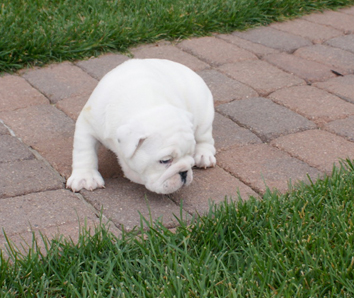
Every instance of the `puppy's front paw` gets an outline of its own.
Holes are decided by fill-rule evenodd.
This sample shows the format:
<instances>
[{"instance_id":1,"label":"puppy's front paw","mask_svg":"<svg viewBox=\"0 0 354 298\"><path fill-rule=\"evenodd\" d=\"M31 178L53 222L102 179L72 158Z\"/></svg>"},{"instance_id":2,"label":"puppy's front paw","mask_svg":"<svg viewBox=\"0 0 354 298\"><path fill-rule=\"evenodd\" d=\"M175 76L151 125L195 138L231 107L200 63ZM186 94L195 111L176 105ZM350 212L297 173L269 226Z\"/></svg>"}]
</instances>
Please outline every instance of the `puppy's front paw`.
<instances>
[{"instance_id":1,"label":"puppy's front paw","mask_svg":"<svg viewBox=\"0 0 354 298\"><path fill-rule=\"evenodd\" d=\"M70 188L74 191L72 192L77 192L84 188L91 191L97 188L103 188L104 186L104 181L101 175L97 170L91 170L93 169L89 170L74 170L72 174L67 181L66 188Z\"/></svg>"},{"instance_id":2,"label":"puppy's front paw","mask_svg":"<svg viewBox=\"0 0 354 298\"><path fill-rule=\"evenodd\" d=\"M215 167L216 163L216 159L213 153L210 151L206 149L199 148L198 150L197 148L194 158L196 167L202 168Z\"/></svg>"}]
</instances>

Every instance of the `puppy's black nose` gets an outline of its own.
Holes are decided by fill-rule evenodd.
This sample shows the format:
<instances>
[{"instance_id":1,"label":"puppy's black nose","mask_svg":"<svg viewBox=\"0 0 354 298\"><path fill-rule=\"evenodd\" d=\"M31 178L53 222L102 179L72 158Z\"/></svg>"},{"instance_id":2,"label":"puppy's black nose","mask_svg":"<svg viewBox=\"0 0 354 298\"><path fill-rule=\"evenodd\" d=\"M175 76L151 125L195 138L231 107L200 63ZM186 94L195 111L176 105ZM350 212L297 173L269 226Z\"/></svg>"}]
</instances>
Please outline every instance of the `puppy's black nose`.
<instances>
[{"instance_id":1,"label":"puppy's black nose","mask_svg":"<svg viewBox=\"0 0 354 298\"><path fill-rule=\"evenodd\" d=\"M186 183L187 173L187 171L183 171L185 172L181 172L179 173L181 177L181 179L184 185Z\"/></svg>"}]
</instances>

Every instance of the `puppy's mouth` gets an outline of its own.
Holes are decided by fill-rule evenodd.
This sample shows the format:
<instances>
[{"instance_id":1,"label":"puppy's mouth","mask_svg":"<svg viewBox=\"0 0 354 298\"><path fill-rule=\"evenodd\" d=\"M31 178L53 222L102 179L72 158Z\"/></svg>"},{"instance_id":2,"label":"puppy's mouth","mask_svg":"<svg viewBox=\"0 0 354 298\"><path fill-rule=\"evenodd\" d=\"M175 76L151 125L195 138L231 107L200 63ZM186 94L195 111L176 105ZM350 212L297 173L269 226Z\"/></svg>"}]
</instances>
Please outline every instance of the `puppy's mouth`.
<instances>
[{"instance_id":1,"label":"puppy's mouth","mask_svg":"<svg viewBox=\"0 0 354 298\"><path fill-rule=\"evenodd\" d=\"M182 171L184 172L179 172L179 174L181 178L181 180L184 186L186 184L187 180L188 171Z\"/></svg>"}]
</instances>

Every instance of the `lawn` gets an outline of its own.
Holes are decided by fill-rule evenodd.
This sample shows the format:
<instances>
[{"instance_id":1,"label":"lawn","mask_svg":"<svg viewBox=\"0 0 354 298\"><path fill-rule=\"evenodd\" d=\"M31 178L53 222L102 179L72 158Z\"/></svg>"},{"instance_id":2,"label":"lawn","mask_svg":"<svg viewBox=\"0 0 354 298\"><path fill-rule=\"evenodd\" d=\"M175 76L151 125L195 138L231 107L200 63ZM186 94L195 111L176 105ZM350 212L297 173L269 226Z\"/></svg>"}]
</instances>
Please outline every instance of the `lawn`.
<instances>
[{"instance_id":1,"label":"lawn","mask_svg":"<svg viewBox=\"0 0 354 298\"><path fill-rule=\"evenodd\" d=\"M279 21L320 10L337 8L349 5L354 5L354 0L212 0L74 0L2 0L0 4L0 72L14 71L26 67L35 65L39 66L50 62L67 60L71 61L97 55L104 52L115 51L127 51L129 47L143 43L148 43L163 39L170 40L178 40L193 36L203 36L215 32L229 32L235 30L242 30L252 26L265 25L275 21Z\"/></svg>"},{"instance_id":2,"label":"lawn","mask_svg":"<svg viewBox=\"0 0 354 298\"><path fill-rule=\"evenodd\" d=\"M35 249L24 256L13 248L10 261L1 255L0 262L0 297L233 297L354 297L354 164L348 160L340 166L334 169L332 175L313 182L301 183L285 194L268 191L261 200L251 199L247 201L231 202L226 200L223 204L211 207L207 215L195 218L190 224L180 221L180 225L173 233L158 223L150 224L150 230L146 231L141 228L117 238L103 227L91 235L83 228L78 244L62 239L52 241L39 254Z\"/></svg>"}]
</instances>

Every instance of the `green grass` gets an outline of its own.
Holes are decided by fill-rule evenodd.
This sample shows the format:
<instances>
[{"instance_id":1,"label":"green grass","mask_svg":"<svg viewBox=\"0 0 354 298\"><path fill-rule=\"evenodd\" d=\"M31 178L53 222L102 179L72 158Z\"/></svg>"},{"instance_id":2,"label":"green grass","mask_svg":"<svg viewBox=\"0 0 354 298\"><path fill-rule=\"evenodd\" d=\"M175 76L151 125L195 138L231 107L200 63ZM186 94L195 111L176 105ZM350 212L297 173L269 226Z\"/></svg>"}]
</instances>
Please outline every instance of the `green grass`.
<instances>
[{"instance_id":1,"label":"green grass","mask_svg":"<svg viewBox=\"0 0 354 298\"><path fill-rule=\"evenodd\" d=\"M334 168L332 176L307 184L301 184L288 193L283 195L268 191L261 200L251 199L245 202L228 202L212 207L206 216L196 218L188 225L182 221L174 234L158 223L152 224L150 230L140 229L141 237L136 237L136 231L125 233L118 239L103 227L91 235L87 230L83 229L77 245L67 240L54 240L46 245L45 253L37 252L35 242L30 254L22 254L14 249L10 250L11 260L0 257L0 297L217 297L354 297L354 164L348 160L339 168Z\"/></svg>"},{"instance_id":2,"label":"green grass","mask_svg":"<svg viewBox=\"0 0 354 298\"><path fill-rule=\"evenodd\" d=\"M251 26L263 25L320 10L337 8L354 4L354 0L197 0L60 0L1 0L0 5L0 72L13 71L32 65L42 65L54 61L72 60L81 59L109 51L125 51L131 46L139 44L152 42L163 39L174 40L182 39L191 36L201 36L216 32L228 32L238 29L242 30Z\"/></svg>"}]
</instances>

